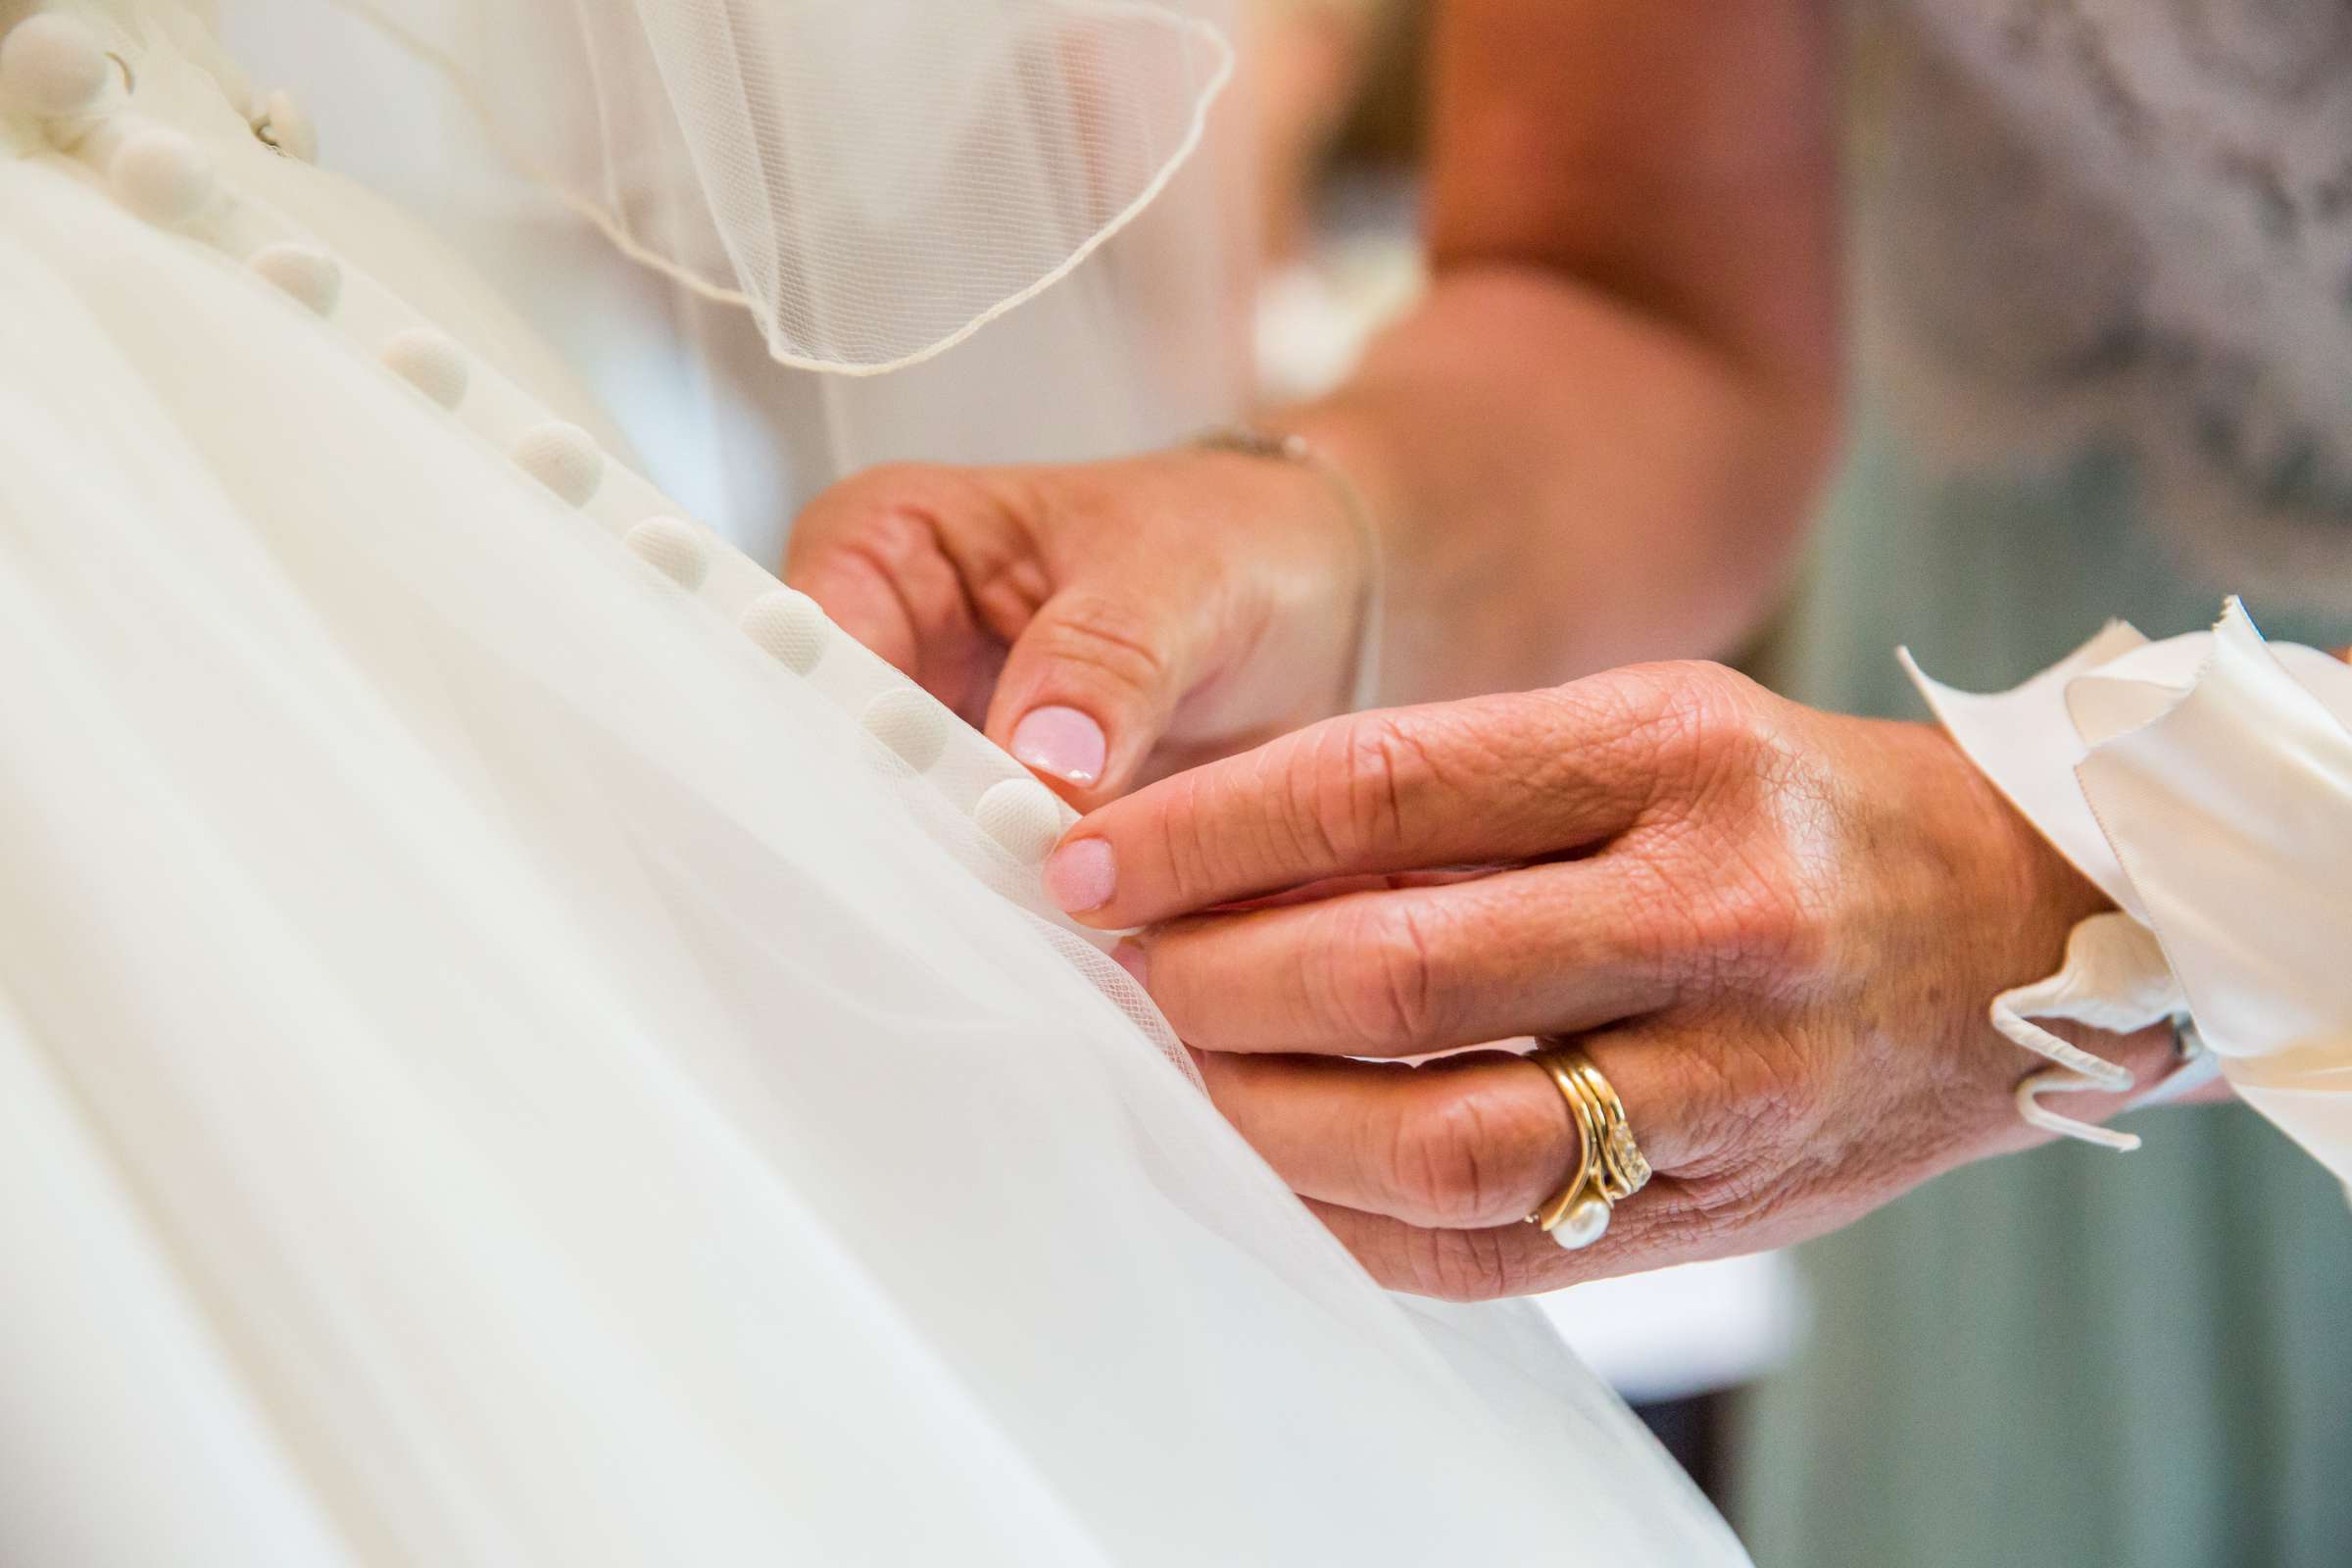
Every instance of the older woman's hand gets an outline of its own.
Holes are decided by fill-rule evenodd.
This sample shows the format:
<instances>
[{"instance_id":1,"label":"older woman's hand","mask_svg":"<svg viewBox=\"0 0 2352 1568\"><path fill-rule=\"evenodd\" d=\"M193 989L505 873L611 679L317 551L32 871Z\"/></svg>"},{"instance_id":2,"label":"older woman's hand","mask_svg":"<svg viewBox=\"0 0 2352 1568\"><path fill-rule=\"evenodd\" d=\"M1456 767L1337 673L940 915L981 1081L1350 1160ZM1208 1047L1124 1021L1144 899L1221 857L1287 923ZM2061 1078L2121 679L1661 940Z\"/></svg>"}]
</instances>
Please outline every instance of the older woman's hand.
<instances>
[{"instance_id":1,"label":"older woman's hand","mask_svg":"<svg viewBox=\"0 0 2352 1568\"><path fill-rule=\"evenodd\" d=\"M1215 1102L1380 1280L1405 1290L1461 1298L1544 1290L1571 1280L1786 1243L1830 1229L1947 1167L2036 1139L2017 1121L2009 1093L2032 1063L1987 1026L1988 999L2055 968L2072 923L2103 903L1934 728L1832 716L1788 703L1713 664L1662 664L1617 670L1553 690L1339 718L1112 802L1072 828L1048 865L1049 886L1080 919L1102 928L1149 927L1120 953L1194 1049ZM1385 1060L1541 1034L1574 1036L1615 1086L1659 1179L1621 1205L1606 1237L1585 1252L1566 1252L1522 1218L1560 1186L1577 1151L1564 1102L1544 1072L1500 1051L1461 1053L1413 1067ZM2126 1060L2153 1067L2169 1043L2144 1036L2126 1043Z\"/></svg>"}]
</instances>

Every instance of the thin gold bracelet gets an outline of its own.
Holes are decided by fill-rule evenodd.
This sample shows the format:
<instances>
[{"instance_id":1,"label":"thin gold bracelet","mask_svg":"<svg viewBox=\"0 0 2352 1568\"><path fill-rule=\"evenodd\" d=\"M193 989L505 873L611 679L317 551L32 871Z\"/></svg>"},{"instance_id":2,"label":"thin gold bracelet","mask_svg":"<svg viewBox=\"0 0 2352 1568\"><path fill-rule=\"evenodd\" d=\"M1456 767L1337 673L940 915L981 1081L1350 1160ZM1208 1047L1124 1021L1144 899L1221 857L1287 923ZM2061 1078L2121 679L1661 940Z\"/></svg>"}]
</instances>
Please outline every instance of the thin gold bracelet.
<instances>
[{"instance_id":1,"label":"thin gold bracelet","mask_svg":"<svg viewBox=\"0 0 2352 1568\"><path fill-rule=\"evenodd\" d=\"M1377 706L1385 630L1385 561L1377 526L1360 491L1344 468L1307 439L1294 432L1277 432L1244 424L1228 424L1209 428L1187 443L1198 450L1228 453L1292 464L1320 472L1331 485L1356 533L1364 565L1356 609L1356 637L1348 675L1343 685L1347 712Z\"/></svg>"}]
</instances>

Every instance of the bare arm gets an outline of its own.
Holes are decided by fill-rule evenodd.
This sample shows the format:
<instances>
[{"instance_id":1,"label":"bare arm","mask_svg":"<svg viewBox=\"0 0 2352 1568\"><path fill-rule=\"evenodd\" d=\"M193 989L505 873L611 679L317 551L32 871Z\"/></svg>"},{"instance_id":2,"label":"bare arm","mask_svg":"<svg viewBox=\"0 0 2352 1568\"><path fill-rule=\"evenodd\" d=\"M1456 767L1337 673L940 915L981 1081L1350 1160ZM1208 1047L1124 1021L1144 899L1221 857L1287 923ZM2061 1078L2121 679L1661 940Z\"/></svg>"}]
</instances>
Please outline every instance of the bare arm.
<instances>
[{"instance_id":1,"label":"bare arm","mask_svg":"<svg viewBox=\"0 0 2352 1568\"><path fill-rule=\"evenodd\" d=\"M1331 398L1276 416L1331 452L1372 499L1392 564L1391 702L1539 685L1633 659L1723 651L1753 626L1786 567L1833 443L1839 369L1833 19L1817 0L1447 0L1438 31L1429 236L1437 275L1425 304L1376 344L1356 377Z\"/></svg>"}]
</instances>

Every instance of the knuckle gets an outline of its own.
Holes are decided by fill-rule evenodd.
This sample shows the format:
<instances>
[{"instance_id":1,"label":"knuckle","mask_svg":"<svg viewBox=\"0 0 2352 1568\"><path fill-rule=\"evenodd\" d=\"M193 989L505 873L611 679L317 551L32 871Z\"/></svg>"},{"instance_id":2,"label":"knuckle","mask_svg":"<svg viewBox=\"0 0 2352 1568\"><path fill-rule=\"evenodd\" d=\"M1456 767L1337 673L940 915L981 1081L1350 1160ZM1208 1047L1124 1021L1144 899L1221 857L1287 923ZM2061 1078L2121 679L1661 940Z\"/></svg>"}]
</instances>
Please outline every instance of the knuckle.
<instances>
[{"instance_id":1,"label":"knuckle","mask_svg":"<svg viewBox=\"0 0 2352 1568\"><path fill-rule=\"evenodd\" d=\"M1052 617L1035 629L1044 646L1039 650L1062 664L1084 667L1108 689L1145 696L1164 690L1171 665L1145 612L1103 597L1069 597L1054 607Z\"/></svg>"},{"instance_id":2,"label":"knuckle","mask_svg":"<svg viewBox=\"0 0 2352 1568\"><path fill-rule=\"evenodd\" d=\"M1329 722L1306 733L1287 752L1284 784L1295 850L1317 862L1343 868L1359 863L1378 847L1407 845L1413 829L1413 803L1421 798L1433 771L1427 752L1409 726L1395 714L1377 713Z\"/></svg>"},{"instance_id":3,"label":"knuckle","mask_svg":"<svg viewBox=\"0 0 2352 1568\"><path fill-rule=\"evenodd\" d=\"M1757 1157L1752 1156L1705 1174L1681 1180L1682 1204L1676 1216L1676 1226L1707 1252L1724 1254L1752 1250L1761 1236L1781 1218L1788 1196L1784 1162L1775 1156Z\"/></svg>"},{"instance_id":4,"label":"knuckle","mask_svg":"<svg viewBox=\"0 0 2352 1568\"><path fill-rule=\"evenodd\" d=\"M1778 1048L1773 1040L1730 1026L1710 1032L1689 1052L1689 1085L1678 1108L1683 1135L1694 1153L1676 1170L1701 1194L1719 1188L1735 1192L1746 1184L1769 1192L1770 1176L1811 1132L1820 1096L1818 1087L1802 1069L1802 1057Z\"/></svg>"},{"instance_id":5,"label":"knuckle","mask_svg":"<svg viewBox=\"0 0 2352 1568\"><path fill-rule=\"evenodd\" d=\"M1619 708L1627 738L1678 773L1711 772L1753 760L1769 739L1769 695L1754 682L1722 664L1689 661L1639 666L1619 672L1608 693Z\"/></svg>"},{"instance_id":6,"label":"knuckle","mask_svg":"<svg viewBox=\"0 0 2352 1568\"><path fill-rule=\"evenodd\" d=\"M1723 946L1710 924L1705 868L1686 866L1679 853L1625 858L1618 872L1618 889L1625 913L1612 938L1629 960L1670 984L1704 991L1723 965Z\"/></svg>"},{"instance_id":7,"label":"knuckle","mask_svg":"<svg viewBox=\"0 0 2352 1568\"><path fill-rule=\"evenodd\" d=\"M1228 867L1217 848L1219 836L1202 831L1200 824L1212 816L1206 773L1197 771L1173 775L1155 787L1164 793L1160 808L1152 816L1160 860L1179 895L1190 899L1228 883Z\"/></svg>"},{"instance_id":8,"label":"knuckle","mask_svg":"<svg viewBox=\"0 0 2352 1568\"><path fill-rule=\"evenodd\" d=\"M877 538L927 530L940 513L954 510L950 493L957 488L953 470L903 462L865 469L830 489L809 509L834 528L853 527Z\"/></svg>"},{"instance_id":9,"label":"knuckle","mask_svg":"<svg viewBox=\"0 0 2352 1568\"><path fill-rule=\"evenodd\" d=\"M810 564L820 556L852 561L891 580L901 579L916 563L941 554L943 530L956 511L942 493L942 479L925 470L919 478L910 465L863 471L823 492L797 519L785 544L787 563L796 567Z\"/></svg>"},{"instance_id":10,"label":"knuckle","mask_svg":"<svg viewBox=\"0 0 2352 1568\"><path fill-rule=\"evenodd\" d=\"M1449 1099L1434 1109L1409 1113L1398 1119L1387 1156L1389 1185L1410 1212L1405 1217L1418 1223L1459 1228L1475 1224L1492 1184L1487 1167L1488 1156L1475 1105Z\"/></svg>"},{"instance_id":11,"label":"knuckle","mask_svg":"<svg viewBox=\"0 0 2352 1568\"><path fill-rule=\"evenodd\" d=\"M1597 749L1605 773L1640 781L1631 804L1651 808L1652 816L1688 816L1704 806L1712 808L1723 791L1763 774L1776 748L1775 710L1779 700L1747 678L1716 662L1687 661L1630 666L1575 682L1545 695L1571 711L1575 732L1592 737L1587 754Z\"/></svg>"},{"instance_id":12,"label":"knuckle","mask_svg":"<svg viewBox=\"0 0 2352 1568\"><path fill-rule=\"evenodd\" d=\"M1410 842L1412 803L1423 798L1435 772L1429 753L1411 727L1396 714L1379 713L1353 721L1342 731L1346 744L1345 763L1337 772L1345 793L1336 806L1339 817L1348 825L1358 843L1402 845Z\"/></svg>"},{"instance_id":13,"label":"knuckle","mask_svg":"<svg viewBox=\"0 0 2352 1568\"><path fill-rule=\"evenodd\" d=\"M1673 765L1678 775L1666 788L1648 825L1628 893L1640 914L1631 937L1677 977L1707 989L1757 988L1818 972L1832 960L1838 870L1837 835L1821 819L1803 760L1790 752L1766 702L1734 691L1732 697L1697 697L1675 724L1695 741Z\"/></svg>"},{"instance_id":14,"label":"knuckle","mask_svg":"<svg viewBox=\"0 0 2352 1568\"><path fill-rule=\"evenodd\" d=\"M1514 1295L1519 1269L1502 1233L1494 1230L1434 1230L1417 1232L1410 1250L1416 1293L1450 1301L1468 1302L1494 1299Z\"/></svg>"},{"instance_id":15,"label":"knuckle","mask_svg":"<svg viewBox=\"0 0 2352 1568\"><path fill-rule=\"evenodd\" d=\"M1390 1183L1417 1222L1457 1230L1505 1224L1522 1217L1549 1184L1549 1168L1564 1157L1564 1139L1557 1115L1541 1104L1488 1089L1456 1088L1430 1096L1428 1104L1398 1119L1387 1154Z\"/></svg>"},{"instance_id":16,"label":"knuckle","mask_svg":"<svg viewBox=\"0 0 2352 1568\"><path fill-rule=\"evenodd\" d=\"M1740 1243L1748 1222L1710 1191L1695 1184L1684 1187L1672 1211L1659 1210L1651 1215L1646 1239L1651 1248L1671 1260L1686 1261L1725 1257L1754 1250Z\"/></svg>"},{"instance_id":17,"label":"knuckle","mask_svg":"<svg viewBox=\"0 0 2352 1568\"><path fill-rule=\"evenodd\" d=\"M1722 665L1709 663L1680 665L1682 675L1668 701L1676 727L1689 745L1689 760L1704 769L1744 776L1773 744L1768 695L1752 681Z\"/></svg>"},{"instance_id":18,"label":"knuckle","mask_svg":"<svg viewBox=\"0 0 2352 1568\"><path fill-rule=\"evenodd\" d=\"M1334 803L1345 796L1344 763L1335 758L1337 726L1319 726L1283 749L1270 797L1281 806L1267 823L1270 856L1294 864L1339 867L1351 863L1359 846L1344 809L1335 809Z\"/></svg>"},{"instance_id":19,"label":"knuckle","mask_svg":"<svg viewBox=\"0 0 2352 1568\"><path fill-rule=\"evenodd\" d=\"M1738 857L1727 880L1717 888L1699 918L1696 958L1718 977L1760 984L1814 973L1827 956L1827 936L1800 869L1777 846L1763 845Z\"/></svg>"},{"instance_id":20,"label":"knuckle","mask_svg":"<svg viewBox=\"0 0 2352 1568\"><path fill-rule=\"evenodd\" d=\"M1721 1233L1745 1238L1777 1218L1788 1198L1788 1162L1776 1151L1766 1150L1707 1185L1701 1208Z\"/></svg>"},{"instance_id":21,"label":"knuckle","mask_svg":"<svg viewBox=\"0 0 2352 1568\"><path fill-rule=\"evenodd\" d=\"M1345 906L1328 1005L1329 1019L1348 1041L1375 1053L1436 1040L1441 1031L1438 940L1429 908L1400 897L1372 895Z\"/></svg>"}]
</instances>

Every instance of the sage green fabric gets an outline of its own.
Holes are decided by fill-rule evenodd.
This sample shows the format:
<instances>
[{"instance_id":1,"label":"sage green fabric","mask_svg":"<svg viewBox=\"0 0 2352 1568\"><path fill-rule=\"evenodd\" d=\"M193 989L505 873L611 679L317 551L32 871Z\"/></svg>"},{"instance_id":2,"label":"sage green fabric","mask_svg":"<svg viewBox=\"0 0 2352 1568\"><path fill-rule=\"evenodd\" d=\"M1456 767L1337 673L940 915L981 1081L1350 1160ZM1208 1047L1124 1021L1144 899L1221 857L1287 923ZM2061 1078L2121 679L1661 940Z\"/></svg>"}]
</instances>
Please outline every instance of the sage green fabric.
<instances>
[{"instance_id":1,"label":"sage green fabric","mask_svg":"<svg viewBox=\"0 0 2352 1568\"><path fill-rule=\"evenodd\" d=\"M1814 1300L1811 1336L1794 1364L1746 1399L1736 1451L1733 1518L1762 1568L2341 1568L2352 1563L2352 1208L2320 1167L2241 1106L2150 1109L2132 1120L2146 1145L2130 1155L2066 1144L1954 1173L1797 1254ZM2230 585L2186 579L2139 525L2129 460L2087 453L2047 473L1950 477L1929 471L1867 411L1773 679L1792 696L1839 710L1925 717L1892 657L1907 642L1935 676L1970 690L2002 689L2059 658L2115 615L2157 637L2210 625ZM2344 583L2341 615L2314 619L2248 604L2272 637L2352 643L2352 582Z\"/></svg>"}]
</instances>

